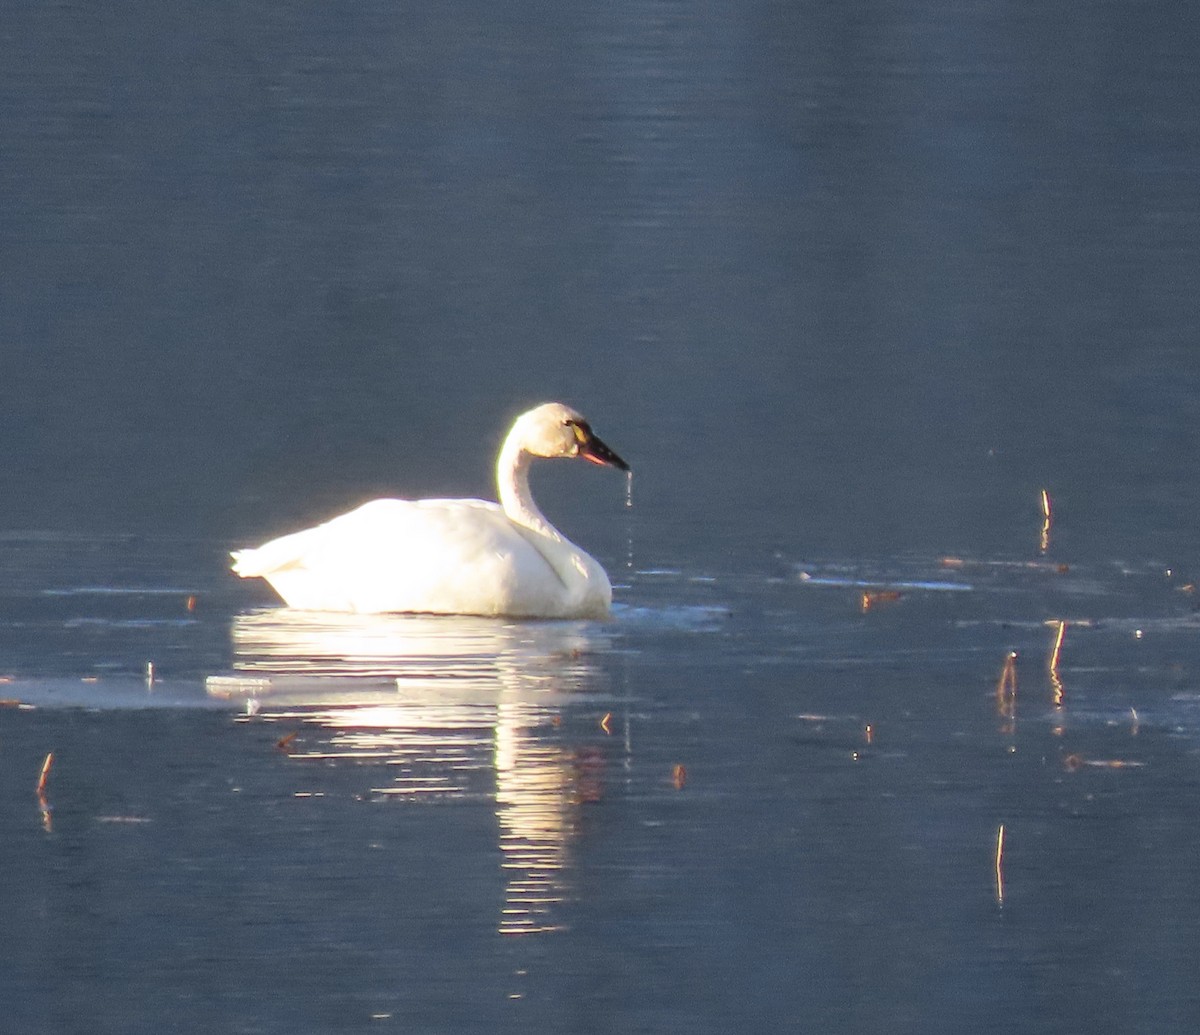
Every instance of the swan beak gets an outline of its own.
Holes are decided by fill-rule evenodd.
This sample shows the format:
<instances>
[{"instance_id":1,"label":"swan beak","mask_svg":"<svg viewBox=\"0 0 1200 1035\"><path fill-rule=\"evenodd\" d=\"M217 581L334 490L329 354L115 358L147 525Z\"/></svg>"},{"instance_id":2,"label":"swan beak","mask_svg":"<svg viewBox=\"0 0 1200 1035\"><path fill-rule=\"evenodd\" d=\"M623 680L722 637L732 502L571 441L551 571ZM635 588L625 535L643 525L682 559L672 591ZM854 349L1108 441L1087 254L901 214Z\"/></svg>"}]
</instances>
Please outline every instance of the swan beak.
<instances>
[{"instance_id":1,"label":"swan beak","mask_svg":"<svg viewBox=\"0 0 1200 1035\"><path fill-rule=\"evenodd\" d=\"M602 466L612 466L623 471L630 471L629 465L600 439L589 431L578 444L578 455L589 462Z\"/></svg>"}]
</instances>

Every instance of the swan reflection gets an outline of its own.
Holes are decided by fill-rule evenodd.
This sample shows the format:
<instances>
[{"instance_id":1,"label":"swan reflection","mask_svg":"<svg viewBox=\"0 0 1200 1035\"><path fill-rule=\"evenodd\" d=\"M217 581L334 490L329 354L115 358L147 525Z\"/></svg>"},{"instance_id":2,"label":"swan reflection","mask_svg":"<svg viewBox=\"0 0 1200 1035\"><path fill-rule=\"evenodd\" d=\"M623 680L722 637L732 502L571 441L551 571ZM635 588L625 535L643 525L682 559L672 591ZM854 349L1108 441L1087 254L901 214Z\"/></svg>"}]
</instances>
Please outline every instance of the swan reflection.
<instances>
[{"instance_id":1,"label":"swan reflection","mask_svg":"<svg viewBox=\"0 0 1200 1035\"><path fill-rule=\"evenodd\" d=\"M375 800L493 799L495 804L506 892L498 929L503 933L524 933L557 929L553 908L567 897L570 853L582 803L600 797L604 759L599 749L577 750L558 739L561 707L586 695L595 680L591 656L608 645L605 628L586 622L505 622L467 617L321 614L269 609L238 615L233 625L234 672L206 680L210 695L246 699L248 715L303 723L303 732L289 747L289 756L301 760L373 760L387 765L388 781L370 789Z\"/></svg>"}]
</instances>

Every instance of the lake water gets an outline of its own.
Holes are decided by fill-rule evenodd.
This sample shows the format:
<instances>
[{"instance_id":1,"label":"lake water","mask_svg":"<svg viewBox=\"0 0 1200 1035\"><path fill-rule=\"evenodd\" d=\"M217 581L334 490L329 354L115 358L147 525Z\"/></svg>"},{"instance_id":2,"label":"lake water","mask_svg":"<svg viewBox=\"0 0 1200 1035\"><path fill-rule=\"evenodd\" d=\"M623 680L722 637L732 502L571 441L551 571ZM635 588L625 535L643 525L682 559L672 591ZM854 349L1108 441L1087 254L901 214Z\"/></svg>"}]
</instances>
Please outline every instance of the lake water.
<instances>
[{"instance_id":1,"label":"lake water","mask_svg":"<svg viewBox=\"0 0 1200 1035\"><path fill-rule=\"evenodd\" d=\"M641 1031L1189 1031L1199 1023L1200 630L1196 517L1199 507L1200 90L1194 11L1081 4L1060 12L924 3L858 5L635 2L609 6L154 5L7 5L0 34L0 477L0 863L0 1017L12 1032ZM539 502L564 531L605 563L616 589L612 621L552 623L295 614L227 572L227 553L383 495L490 495L495 448L516 412L552 397L575 404L635 470L630 508L618 474L559 462L534 472Z\"/></svg>"}]
</instances>

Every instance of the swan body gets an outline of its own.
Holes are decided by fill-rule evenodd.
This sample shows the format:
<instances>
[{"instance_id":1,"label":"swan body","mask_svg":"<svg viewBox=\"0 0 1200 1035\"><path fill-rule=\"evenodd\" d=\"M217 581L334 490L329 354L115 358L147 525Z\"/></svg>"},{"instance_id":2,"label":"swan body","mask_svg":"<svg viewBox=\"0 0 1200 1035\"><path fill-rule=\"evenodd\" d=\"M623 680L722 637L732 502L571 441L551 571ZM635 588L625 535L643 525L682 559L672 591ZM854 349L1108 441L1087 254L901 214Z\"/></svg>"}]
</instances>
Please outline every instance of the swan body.
<instances>
[{"instance_id":1,"label":"swan body","mask_svg":"<svg viewBox=\"0 0 1200 1035\"><path fill-rule=\"evenodd\" d=\"M264 577L291 608L362 613L407 612L549 618L603 617L609 613L612 587L602 565L552 527L534 503L528 481L529 464L534 457L578 457L628 471L628 465L593 434L584 417L560 403L548 403L519 416L505 441L496 464L500 503L472 499L374 500L316 527L277 538L257 548L235 552L233 570L241 577Z\"/></svg>"}]
</instances>

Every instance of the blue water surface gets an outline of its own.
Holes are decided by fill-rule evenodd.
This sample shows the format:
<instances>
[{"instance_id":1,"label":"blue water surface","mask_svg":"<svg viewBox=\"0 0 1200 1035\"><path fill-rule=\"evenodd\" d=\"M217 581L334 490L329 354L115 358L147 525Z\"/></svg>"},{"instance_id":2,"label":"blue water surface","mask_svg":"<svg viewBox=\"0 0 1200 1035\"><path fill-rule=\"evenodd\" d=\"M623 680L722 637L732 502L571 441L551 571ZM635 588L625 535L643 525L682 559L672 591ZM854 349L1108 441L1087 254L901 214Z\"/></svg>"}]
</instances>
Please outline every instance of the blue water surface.
<instances>
[{"instance_id":1,"label":"blue water surface","mask_svg":"<svg viewBox=\"0 0 1200 1035\"><path fill-rule=\"evenodd\" d=\"M1200 799L1200 623L1196 611L1200 364L1197 16L1187 7L978 8L954 3L511 5L148 5L119 0L105 5L7 5L0 34L0 681L0 1028L17 1032L590 1032L869 1031L1192 1032L1200 1021L1197 803ZM571 402L633 467L632 505L614 473L550 462L532 474L540 504L613 578L616 605L607 623L288 614L265 587L230 575L227 552L321 520L375 496L490 496L496 447L515 414L548 398Z\"/></svg>"}]
</instances>

